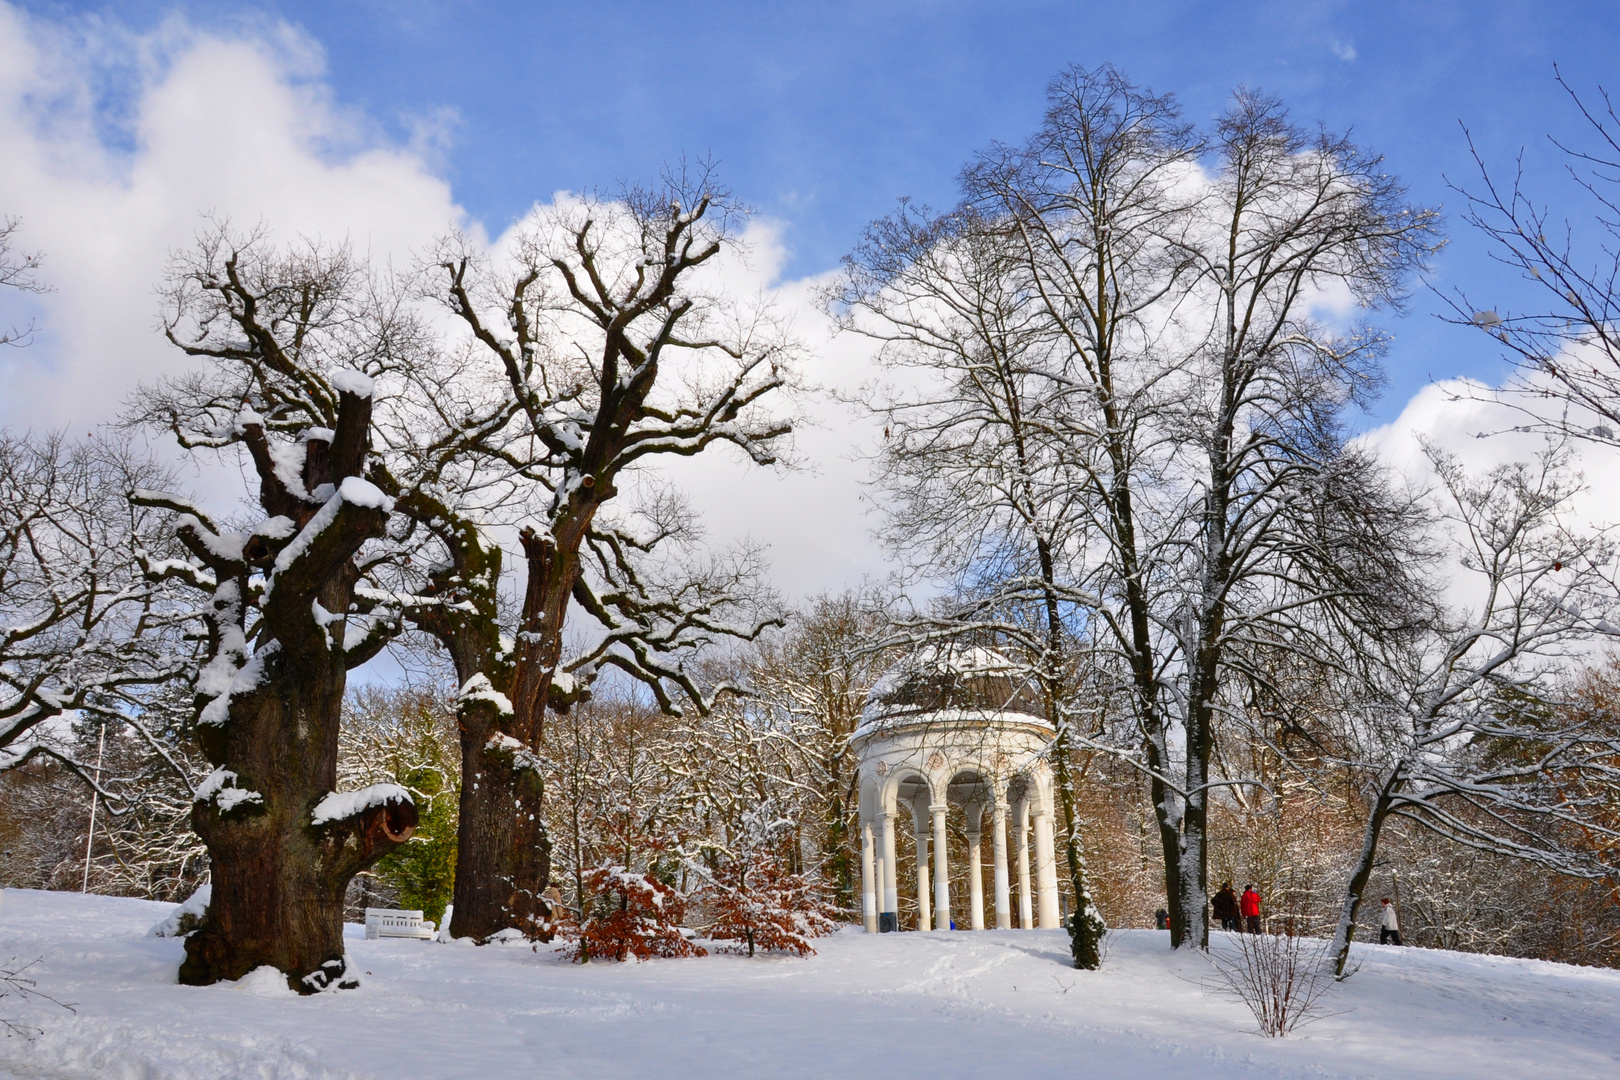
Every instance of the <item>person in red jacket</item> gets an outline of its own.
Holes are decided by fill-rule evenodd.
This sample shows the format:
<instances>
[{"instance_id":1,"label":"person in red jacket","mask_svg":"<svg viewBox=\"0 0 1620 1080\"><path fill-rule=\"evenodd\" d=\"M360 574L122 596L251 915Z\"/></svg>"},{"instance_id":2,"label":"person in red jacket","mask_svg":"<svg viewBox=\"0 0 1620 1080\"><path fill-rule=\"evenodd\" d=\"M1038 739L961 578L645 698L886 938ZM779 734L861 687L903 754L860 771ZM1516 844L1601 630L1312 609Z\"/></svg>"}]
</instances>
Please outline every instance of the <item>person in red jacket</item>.
<instances>
[{"instance_id":1,"label":"person in red jacket","mask_svg":"<svg viewBox=\"0 0 1620 1080\"><path fill-rule=\"evenodd\" d=\"M1247 932L1253 934L1261 934L1260 908L1261 898L1251 885L1246 885L1245 889L1240 898L1240 909Z\"/></svg>"}]
</instances>

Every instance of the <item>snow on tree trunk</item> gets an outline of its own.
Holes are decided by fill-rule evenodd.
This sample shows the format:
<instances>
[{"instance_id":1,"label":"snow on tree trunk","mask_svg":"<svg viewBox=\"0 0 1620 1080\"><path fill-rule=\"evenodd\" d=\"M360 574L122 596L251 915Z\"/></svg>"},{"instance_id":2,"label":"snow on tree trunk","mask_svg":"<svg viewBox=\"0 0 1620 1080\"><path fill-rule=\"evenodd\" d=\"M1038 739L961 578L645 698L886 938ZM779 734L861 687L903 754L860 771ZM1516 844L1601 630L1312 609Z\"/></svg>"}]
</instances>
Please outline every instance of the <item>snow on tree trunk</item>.
<instances>
[{"instance_id":1,"label":"snow on tree trunk","mask_svg":"<svg viewBox=\"0 0 1620 1080\"><path fill-rule=\"evenodd\" d=\"M165 327L172 343L213 364L210 377L143 388L136 415L174 432L185 447L241 447L257 475L261 520L246 531L227 531L178 496L137 491L135 502L176 511L176 532L192 559L150 568L155 576L175 578L204 592L209 655L196 680L197 740L214 771L198 786L191 821L212 857L212 889L204 925L188 937L180 981L196 985L240 977L266 964L283 971L293 989L305 994L348 983L342 936L342 902L349 880L410 837L418 813L404 789L392 784L335 793L341 711L349 670L375 655L398 629L397 616L356 598L362 546L383 535L394 502L364 477L370 451L374 382L358 371L326 366L343 350L366 352L365 334L387 332L345 251L270 252L259 235L241 238L221 229L203 239L172 277Z\"/></svg>"}]
</instances>

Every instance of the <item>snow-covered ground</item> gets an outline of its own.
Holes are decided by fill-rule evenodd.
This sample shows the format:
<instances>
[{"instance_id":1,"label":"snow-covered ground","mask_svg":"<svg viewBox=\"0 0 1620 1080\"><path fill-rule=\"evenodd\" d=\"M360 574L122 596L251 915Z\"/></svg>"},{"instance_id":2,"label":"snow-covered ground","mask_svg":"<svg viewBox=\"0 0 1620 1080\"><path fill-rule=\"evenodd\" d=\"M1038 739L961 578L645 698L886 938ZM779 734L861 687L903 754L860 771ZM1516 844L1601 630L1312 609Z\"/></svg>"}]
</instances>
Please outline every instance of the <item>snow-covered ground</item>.
<instances>
[{"instance_id":1,"label":"snow-covered ground","mask_svg":"<svg viewBox=\"0 0 1620 1080\"><path fill-rule=\"evenodd\" d=\"M1294 1077L1620 1077L1620 972L1412 949L1362 947L1360 972L1329 995L1327 1016L1285 1040L1262 1039L1243 1005L1206 992L1207 968L1197 958L1169 955L1165 933L1116 932L1103 972L1082 974L1067 967L1064 938L1054 931L906 934L869 937L849 930L821 942L819 955L805 960L733 957L574 966L529 948L364 939L361 926L350 927L349 954L364 976L360 990L299 999L274 978L196 989L175 984L182 944L146 934L171 906L123 899L9 890L0 897L0 959L38 957L39 989L76 1006L76 1013L0 999L0 1016L25 1019L45 1031L35 1039L0 1038L0 1076L86 1078L462 1078L911 1077L927 1080L984 1076L1161 1078Z\"/></svg>"}]
</instances>

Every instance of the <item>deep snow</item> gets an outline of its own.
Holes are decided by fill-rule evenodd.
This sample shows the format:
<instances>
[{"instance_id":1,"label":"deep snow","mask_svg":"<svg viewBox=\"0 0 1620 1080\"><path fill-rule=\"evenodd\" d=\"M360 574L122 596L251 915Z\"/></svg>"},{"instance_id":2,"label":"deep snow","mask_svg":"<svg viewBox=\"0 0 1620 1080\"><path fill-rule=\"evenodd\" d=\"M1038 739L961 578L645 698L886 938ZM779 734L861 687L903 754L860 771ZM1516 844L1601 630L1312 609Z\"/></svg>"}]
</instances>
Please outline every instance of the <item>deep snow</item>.
<instances>
[{"instance_id":1,"label":"deep snow","mask_svg":"<svg viewBox=\"0 0 1620 1080\"><path fill-rule=\"evenodd\" d=\"M33 971L41 990L77 1006L76 1013L0 1000L0 1016L23 1017L45 1031L33 1041L0 1038L0 1076L96 1078L465 1078L910 1077L928 1080L987 1076L1161 1078L1294 1077L1620 1077L1620 972L1425 950L1359 946L1360 972L1328 996L1329 1015L1285 1040L1262 1039L1243 1006L1204 990L1207 967L1196 957L1170 955L1164 932L1115 932L1103 972L1082 974L1067 967L1064 937L1051 931L865 935L849 930L819 942L819 955L805 960L729 956L578 967L531 948L364 939L362 925L349 926L347 947L364 980L361 989L299 999L267 971L235 983L195 989L174 982L182 944L146 933L173 905L72 894L6 890L0 898L0 958L44 959Z\"/></svg>"}]
</instances>

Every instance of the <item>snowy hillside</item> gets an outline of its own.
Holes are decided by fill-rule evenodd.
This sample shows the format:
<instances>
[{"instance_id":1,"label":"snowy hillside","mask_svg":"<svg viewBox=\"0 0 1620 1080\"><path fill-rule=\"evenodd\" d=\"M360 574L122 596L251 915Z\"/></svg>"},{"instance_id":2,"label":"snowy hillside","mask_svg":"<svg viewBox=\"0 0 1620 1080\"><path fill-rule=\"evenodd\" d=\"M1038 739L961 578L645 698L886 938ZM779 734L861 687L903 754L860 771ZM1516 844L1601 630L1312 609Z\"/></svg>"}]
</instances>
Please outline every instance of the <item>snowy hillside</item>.
<instances>
[{"instance_id":1,"label":"snowy hillside","mask_svg":"<svg viewBox=\"0 0 1620 1080\"><path fill-rule=\"evenodd\" d=\"M1206 969L1196 958L1169 956L1166 934L1142 931L1116 933L1104 972L1085 975L1066 967L1063 937L1049 931L866 935L848 931L822 942L819 955L804 961L729 957L576 967L524 946L479 948L404 940L366 941L352 925L348 947L365 979L360 990L299 999L272 979L196 989L175 984L181 943L145 935L171 906L103 897L7 890L0 899L0 959L41 957L38 988L78 1007L76 1013L0 999L0 1015L45 1029L40 1037L0 1039L0 1076L86 1078L530 1078L840 1077L902 1075L930 1080L995 1074L1024 1077L1333 1077L1620 1077L1620 972L1411 949L1363 947L1361 971L1328 999L1331 1014L1286 1040L1261 1039L1244 1007L1203 990Z\"/></svg>"}]
</instances>

